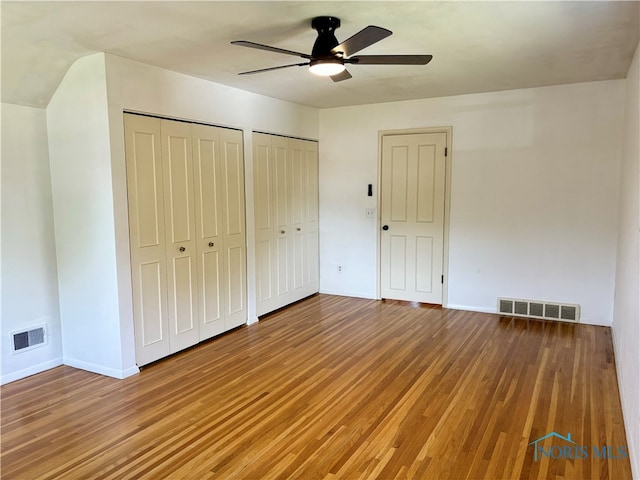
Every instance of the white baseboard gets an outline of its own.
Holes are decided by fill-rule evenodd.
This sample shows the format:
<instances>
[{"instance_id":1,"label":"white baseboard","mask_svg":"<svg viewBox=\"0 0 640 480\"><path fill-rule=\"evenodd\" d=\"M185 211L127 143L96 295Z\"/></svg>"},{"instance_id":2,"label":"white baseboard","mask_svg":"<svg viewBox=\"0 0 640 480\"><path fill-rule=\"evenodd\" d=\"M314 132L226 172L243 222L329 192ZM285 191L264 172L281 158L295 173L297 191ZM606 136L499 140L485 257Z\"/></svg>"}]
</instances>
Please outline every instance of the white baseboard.
<instances>
[{"instance_id":1,"label":"white baseboard","mask_svg":"<svg viewBox=\"0 0 640 480\"><path fill-rule=\"evenodd\" d=\"M252 316L254 317L249 317L246 323L248 325L252 325L256 323L258 323L259 319L257 316Z\"/></svg>"},{"instance_id":2,"label":"white baseboard","mask_svg":"<svg viewBox=\"0 0 640 480\"><path fill-rule=\"evenodd\" d=\"M136 374L139 373L139 368L136 366L121 370L111 368L75 359L65 357L63 360L64 364L76 368L118 379L123 379Z\"/></svg>"},{"instance_id":3,"label":"white baseboard","mask_svg":"<svg viewBox=\"0 0 640 480\"><path fill-rule=\"evenodd\" d=\"M377 298L375 295L371 295L360 292L338 291L324 290L322 289L318 292L321 294L350 297L377 300Z\"/></svg>"},{"instance_id":4,"label":"white baseboard","mask_svg":"<svg viewBox=\"0 0 640 480\"><path fill-rule=\"evenodd\" d=\"M475 312L484 313L496 314L497 313L495 308L482 307L465 305L449 304L443 306L444 308L458 310Z\"/></svg>"},{"instance_id":5,"label":"white baseboard","mask_svg":"<svg viewBox=\"0 0 640 480\"><path fill-rule=\"evenodd\" d=\"M599 326L612 327L611 323L608 323L601 320L595 320L591 318L582 316L580 319L579 324L583 324L590 325Z\"/></svg>"},{"instance_id":6,"label":"white baseboard","mask_svg":"<svg viewBox=\"0 0 640 480\"><path fill-rule=\"evenodd\" d=\"M616 369L616 373L622 410L623 420L625 427L628 451L632 472L632 479L640 480L640 449L640 445L636 445L632 430L630 423L633 420L629 419L635 410L628 403L627 398L623 393L624 386L621 375L618 358L620 358L618 354L619 350L615 328L615 326L612 326L612 339Z\"/></svg>"},{"instance_id":7,"label":"white baseboard","mask_svg":"<svg viewBox=\"0 0 640 480\"><path fill-rule=\"evenodd\" d=\"M138 366L134 366L123 370L121 379L123 379L137 374L141 372Z\"/></svg>"},{"instance_id":8,"label":"white baseboard","mask_svg":"<svg viewBox=\"0 0 640 480\"><path fill-rule=\"evenodd\" d=\"M58 366L63 365L63 361L62 357L58 357L48 361L14 372L4 375L0 379L0 384L4 385L4 384L12 382L50 369Z\"/></svg>"}]
</instances>

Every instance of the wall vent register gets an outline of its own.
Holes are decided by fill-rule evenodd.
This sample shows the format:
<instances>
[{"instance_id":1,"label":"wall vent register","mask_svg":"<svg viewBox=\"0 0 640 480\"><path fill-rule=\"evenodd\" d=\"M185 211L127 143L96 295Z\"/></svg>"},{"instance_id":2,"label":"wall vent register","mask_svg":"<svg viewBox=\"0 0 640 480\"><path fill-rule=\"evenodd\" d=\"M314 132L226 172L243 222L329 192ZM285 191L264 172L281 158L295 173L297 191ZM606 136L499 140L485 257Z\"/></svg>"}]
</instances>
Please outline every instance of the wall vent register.
<instances>
[{"instance_id":1,"label":"wall vent register","mask_svg":"<svg viewBox=\"0 0 640 480\"><path fill-rule=\"evenodd\" d=\"M505 298L498 298L498 313L511 316L518 316L572 322L579 322L580 316L580 306L576 304L568 304L535 300L528 300Z\"/></svg>"},{"instance_id":2,"label":"wall vent register","mask_svg":"<svg viewBox=\"0 0 640 480\"><path fill-rule=\"evenodd\" d=\"M40 325L29 330L12 332L12 352L20 352L27 351L47 344L45 325Z\"/></svg>"}]
</instances>

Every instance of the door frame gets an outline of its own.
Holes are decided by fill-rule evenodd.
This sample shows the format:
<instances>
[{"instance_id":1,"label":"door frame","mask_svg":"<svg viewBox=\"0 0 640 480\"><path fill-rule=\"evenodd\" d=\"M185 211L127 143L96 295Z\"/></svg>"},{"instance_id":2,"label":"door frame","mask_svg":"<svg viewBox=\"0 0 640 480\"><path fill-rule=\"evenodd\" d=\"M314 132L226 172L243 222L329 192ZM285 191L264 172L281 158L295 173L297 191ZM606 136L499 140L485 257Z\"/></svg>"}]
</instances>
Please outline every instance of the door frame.
<instances>
[{"instance_id":1,"label":"door frame","mask_svg":"<svg viewBox=\"0 0 640 480\"><path fill-rule=\"evenodd\" d=\"M383 149L382 147L383 137L389 135L405 135L439 133L446 133L446 138L447 154L445 158L445 199L443 247L443 262L442 267L444 278L442 293L442 306L446 308L448 304L449 260L450 207L451 191L451 177L453 153L452 146L452 140L453 126L446 126L444 127L430 127L409 129L389 130L379 130L378 137L377 210L376 223L377 234L376 241L376 262L377 266L376 271L376 299L381 300L381 207L382 161Z\"/></svg>"}]
</instances>

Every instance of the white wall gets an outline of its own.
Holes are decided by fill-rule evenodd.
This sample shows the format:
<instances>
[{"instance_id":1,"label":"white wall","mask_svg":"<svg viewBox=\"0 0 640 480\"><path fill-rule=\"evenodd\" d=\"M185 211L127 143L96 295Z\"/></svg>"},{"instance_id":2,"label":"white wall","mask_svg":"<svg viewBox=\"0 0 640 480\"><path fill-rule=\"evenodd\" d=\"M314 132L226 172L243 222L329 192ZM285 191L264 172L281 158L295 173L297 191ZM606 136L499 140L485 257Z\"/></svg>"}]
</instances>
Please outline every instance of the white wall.
<instances>
[{"instance_id":1,"label":"white wall","mask_svg":"<svg viewBox=\"0 0 640 480\"><path fill-rule=\"evenodd\" d=\"M366 197L366 184L377 184L379 130L453 126L453 136L448 307L495 312L497 296L575 303L582 305L582 322L610 325L612 320L617 228L618 194L624 102L624 80L618 80L372 105L327 109L320 112L320 228L321 292L368 297L376 297L377 222L365 219L365 208L376 206L377 196ZM336 273L337 264L345 266L342 274Z\"/></svg>"},{"instance_id":2,"label":"white wall","mask_svg":"<svg viewBox=\"0 0 640 480\"><path fill-rule=\"evenodd\" d=\"M228 127L263 131L305 138L316 139L318 134L318 110L284 101L256 94L119 57L107 54L106 61L109 104L111 111L122 109L208 123ZM118 121L122 124L122 116L120 111Z\"/></svg>"},{"instance_id":3,"label":"white wall","mask_svg":"<svg viewBox=\"0 0 640 480\"><path fill-rule=\"evenodd\" d=\"M620 392L633 473L633 478L640 479L640 372L640 263L640 99L640 43L626 78L626 99L624 153L623 157L620 199L620 211L613 333Z\"/></svg>"},{"instance_id":4,"label":"white wall","mask_svg":"<svg viewBox=\"0 0 640 480\"><path fill-rule=\"evenodd\" d=\"M1 141L2 176L1 220L2 252L2 303L0 332L1 368L1 383L9 382L62 364L62 358L55 247L47 139L46 115L43 109L6 104L2 104ZM25 330L42 323L46 324L47 345L12 355L11 331Z\"/></svg>"},{"instance_id":5,"label":"white wall","mask_svg":"<svg viewBox=\"0 0 640 480\"><path fill-rule=\"evenodd\" d=\"M111 179L106 79L103 54L96 54L79 59L70 68L47 107L47 115L56 242L64 364L107 375L122 378L138 371L134 364L125 364L122 357L121 333L119 325L112 184Z\"/></svg>"}]
</instances>

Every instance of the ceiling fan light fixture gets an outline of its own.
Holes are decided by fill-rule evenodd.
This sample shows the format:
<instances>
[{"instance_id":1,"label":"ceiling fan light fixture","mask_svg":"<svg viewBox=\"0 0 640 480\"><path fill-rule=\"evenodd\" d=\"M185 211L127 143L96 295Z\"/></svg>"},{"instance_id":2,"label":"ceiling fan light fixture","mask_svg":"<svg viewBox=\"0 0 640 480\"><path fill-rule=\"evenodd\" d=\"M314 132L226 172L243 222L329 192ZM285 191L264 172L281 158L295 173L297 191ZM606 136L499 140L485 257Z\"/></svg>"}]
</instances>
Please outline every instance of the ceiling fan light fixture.
<instances>
[{"instance_id":1,"label":"ceiling fan light fixture","mask_svg":"<svg viewBox=\"0 0 640 480\"><path fill-rule=\"evenodd\" d=\"M321 59L317 60L312 60L308 69L313 73L320 76L331 76L336 75L344 71L345 69L344 63L338 59Z\"/></svg>"}]
</instances>

